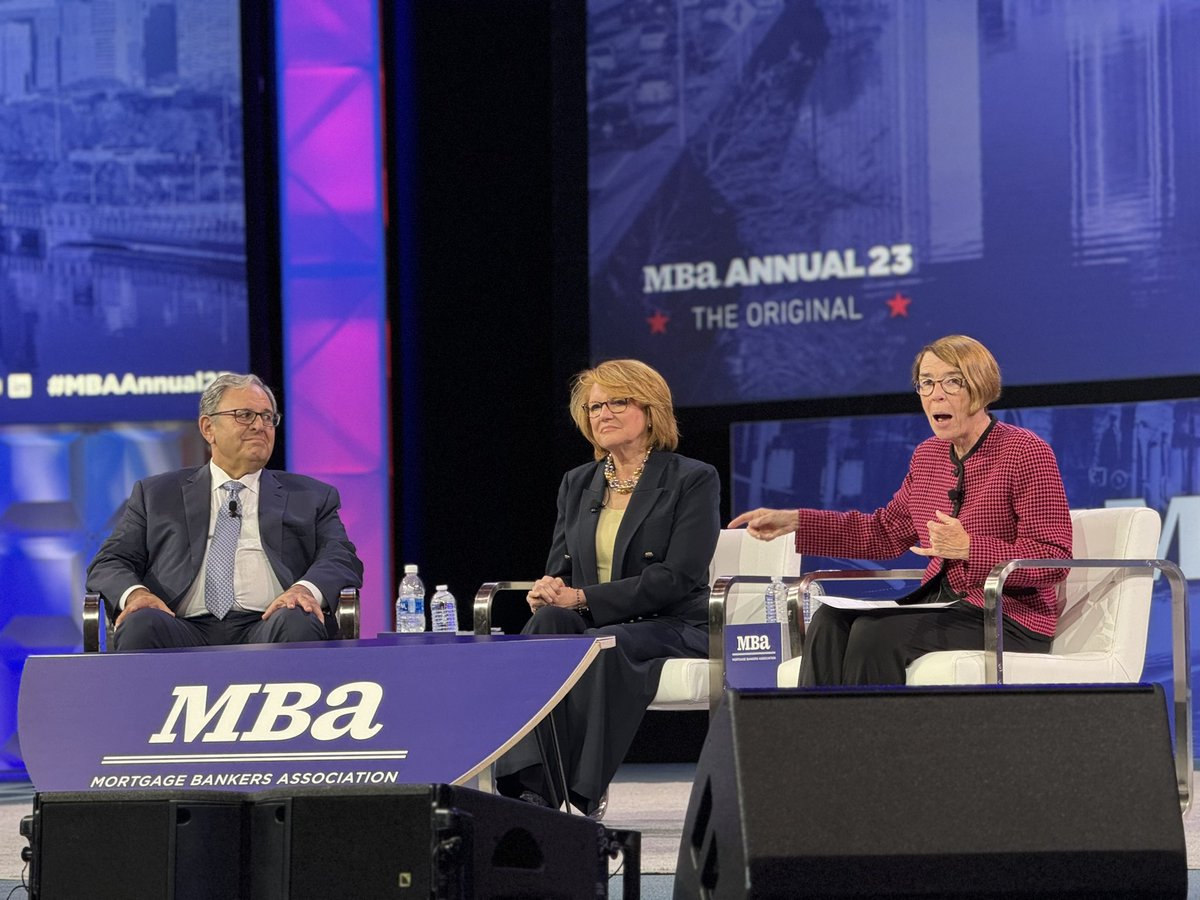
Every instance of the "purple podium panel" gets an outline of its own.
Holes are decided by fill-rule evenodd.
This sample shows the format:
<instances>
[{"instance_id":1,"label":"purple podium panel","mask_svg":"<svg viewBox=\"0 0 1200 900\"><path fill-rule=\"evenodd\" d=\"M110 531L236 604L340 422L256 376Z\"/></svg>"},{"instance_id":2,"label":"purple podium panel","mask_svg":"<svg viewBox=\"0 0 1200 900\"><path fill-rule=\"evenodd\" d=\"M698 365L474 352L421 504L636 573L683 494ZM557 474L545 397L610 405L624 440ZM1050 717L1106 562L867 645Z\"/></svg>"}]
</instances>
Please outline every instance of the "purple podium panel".
<instances>
[{"instance_id":1,"label":"purple podium panel","mask_svg":"<svg viewBox=\"0 0 1200 900\"><path fill-rule=\"evenodd\" d=\"M256 791L275 787L467 782L512 746L553 708L611 639L576 636L484 636L416 634L346 642L209 648L128 653L33 656L27 660L21 682L18 715L22 751L33 785L40 791L212 789Z\"/></svg>"}]
</instances>

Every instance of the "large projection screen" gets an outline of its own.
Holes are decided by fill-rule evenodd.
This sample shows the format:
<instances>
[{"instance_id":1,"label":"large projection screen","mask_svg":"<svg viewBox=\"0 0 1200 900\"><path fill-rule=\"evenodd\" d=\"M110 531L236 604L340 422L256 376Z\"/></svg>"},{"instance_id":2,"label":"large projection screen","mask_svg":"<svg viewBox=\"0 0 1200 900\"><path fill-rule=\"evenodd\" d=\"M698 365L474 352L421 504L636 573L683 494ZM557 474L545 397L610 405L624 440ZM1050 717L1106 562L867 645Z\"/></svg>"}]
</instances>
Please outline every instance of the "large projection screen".
<instances>
[{"instance_id":1,"label":"large projection screen","mask_svg":"<svg viewBox=\"0 0 1200 900\"><path fill-rule=\"evenodd\" d=\"M0 680L0 773L24 768L15 724L19 675L27 655L78 650L84 571L136 479L207 459L196 425L198 395L219 370L247 371L249 360L241 25L239 0L0 0L0 576L7 599L0 610L0 643L6 676Z\"/></svg>"},{"instance_id":2,"label":"large projection screen","mask_svg":"<svg viewBox=\"0 0 1200 900\"><path fill-rule=\"evenodd\" d=\"M907 372L917 349L939 335L961 332L982 338L998 357L1009 385L1142 379L1200 373L1194 340L1200 332L1200 177L1192 161L1200 132L1200 5L1190 0L1012 2L806 0L588 0L588 38L591 357L636 356L663 372L681 404L696 406L895 393L908 389Z\"/></svg>"},{"instance_id":3,"label":"large projection screen","mask_svg":"<svg viewBox=\"0 0 1200 900\"><path fill-rule=\"evenodd\" d=\"M32 2L0 1L0 424L194 419L198 394L217 371L245 369L248 360L240 28L238 0L178 0L174 2Z\"/></svg>"}]
</instances>

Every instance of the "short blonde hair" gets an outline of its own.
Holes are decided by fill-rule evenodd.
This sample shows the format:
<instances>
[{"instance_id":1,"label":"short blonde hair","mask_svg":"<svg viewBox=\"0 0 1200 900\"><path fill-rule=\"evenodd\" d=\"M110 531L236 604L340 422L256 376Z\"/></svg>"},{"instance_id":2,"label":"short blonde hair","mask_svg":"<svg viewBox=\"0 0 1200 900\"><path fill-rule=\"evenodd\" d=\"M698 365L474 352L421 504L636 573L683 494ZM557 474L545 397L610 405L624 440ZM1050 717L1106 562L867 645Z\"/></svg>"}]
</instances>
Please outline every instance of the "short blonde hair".
<instances>
[{"instance_id":1,"label":"short blonde hair","mask_svg":"<svg viewBox=\"0 0 1200 900\"><path fill-rule=\"evenodd\" d=\"M971 402L969 409L970 414L986 408L999 399L1001 391L1001 378L999 366L991 352L981 343L975 339L964 335L950 335L941 338L923 347L917 354L913 364L912 379L915 386L919 378L921 362L926 353L931 353L947 364L955 367L962 373Z\"/></svg>"},{"instance_id":2,"label":"short blonde hair","mask_svg":"<svg viewBox=\"0 0 1200 900\"><path fill-rule=\"evenodd\" d=\"M570 413L581 433L592 443L596 460L604 458L607 454L596 442L585 406L592 387L597 386L607 392L610 398L627 397L643 409L647 420L648 446L655 449L673 450L678 446L679 434L669 387L661 375L645 363L630 358L603 362L593 368L582 371L573 377L570 401Z\"/></svg>"}]
</instances>

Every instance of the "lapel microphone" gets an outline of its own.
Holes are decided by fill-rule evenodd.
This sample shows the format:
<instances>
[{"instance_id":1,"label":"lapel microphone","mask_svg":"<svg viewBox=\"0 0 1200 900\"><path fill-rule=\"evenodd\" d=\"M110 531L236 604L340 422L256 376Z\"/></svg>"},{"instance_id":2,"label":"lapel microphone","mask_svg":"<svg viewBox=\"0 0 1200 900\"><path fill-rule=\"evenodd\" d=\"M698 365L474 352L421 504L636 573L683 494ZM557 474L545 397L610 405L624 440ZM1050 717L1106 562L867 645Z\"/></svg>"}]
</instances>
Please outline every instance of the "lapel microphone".
<instances>
[{"instance_id":1,"label":"lapel microphone","mask_svg":"<svg viewBox=\"0 0 1200 900\"><path fill-rule=\"evenodd\" d=\"M230 499L229 504L229 515L233 518L238 518L240 514L238 504L236 499Z\"/></svg>"},{"instance_id":2,"label":"lapel microphone","mask_svg":"<svg viewBox=\"0 0 1200 900\"><path fill-rule=\"evenodd\" d=\"M965 470L961 461L954 460L954 465L957 477L957 483L955 487L948 490L947 494L948 499L952 504L951 516L957 517L961 509L962 504L965 497Z\"/></svg>"}]
</instances>

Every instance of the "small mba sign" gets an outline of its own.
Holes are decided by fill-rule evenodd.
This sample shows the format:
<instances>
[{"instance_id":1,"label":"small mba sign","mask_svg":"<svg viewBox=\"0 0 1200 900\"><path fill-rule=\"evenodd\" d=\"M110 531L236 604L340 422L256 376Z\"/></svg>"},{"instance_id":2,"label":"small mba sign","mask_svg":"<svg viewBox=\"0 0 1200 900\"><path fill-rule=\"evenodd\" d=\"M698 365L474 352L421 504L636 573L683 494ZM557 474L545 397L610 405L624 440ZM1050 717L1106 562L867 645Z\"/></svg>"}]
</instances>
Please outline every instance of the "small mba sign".
<instances>
[{"instance_id":1,"label":"small mba sign","mask_svg":"<svg viewBox=\"0 0 1200 900\"><path fill-rule=\"evenodd\" d=\"M765 634L737 634L736 650L739 652L752 651L771 651L770 636Z\"/></svg>"}]
</instances>

